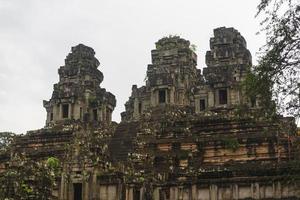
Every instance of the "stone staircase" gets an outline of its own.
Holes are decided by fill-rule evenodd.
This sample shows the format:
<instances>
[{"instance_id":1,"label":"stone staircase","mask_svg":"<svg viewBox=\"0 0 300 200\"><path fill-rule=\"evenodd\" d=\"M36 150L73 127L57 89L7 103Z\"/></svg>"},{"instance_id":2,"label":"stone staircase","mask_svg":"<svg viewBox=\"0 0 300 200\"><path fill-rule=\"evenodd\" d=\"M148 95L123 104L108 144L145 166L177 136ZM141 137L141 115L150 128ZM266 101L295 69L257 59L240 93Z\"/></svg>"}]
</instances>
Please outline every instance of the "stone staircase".
<instances>
[{"instance_id":1,"label":"stone staircase","mask_svg":"<svg viewBox=\"0 0 300 200\"><path fill-rule=\"evenodd\" d=\"M120 123L116 129L115 132L114 136L113 136L109 145L109 149L111 156L114 161L126 161L128 157L128 153L132 152L133 150L133 141L136 137L139 126L139 122L126 122L124 123Z\"/></svg>"}]
</instances>

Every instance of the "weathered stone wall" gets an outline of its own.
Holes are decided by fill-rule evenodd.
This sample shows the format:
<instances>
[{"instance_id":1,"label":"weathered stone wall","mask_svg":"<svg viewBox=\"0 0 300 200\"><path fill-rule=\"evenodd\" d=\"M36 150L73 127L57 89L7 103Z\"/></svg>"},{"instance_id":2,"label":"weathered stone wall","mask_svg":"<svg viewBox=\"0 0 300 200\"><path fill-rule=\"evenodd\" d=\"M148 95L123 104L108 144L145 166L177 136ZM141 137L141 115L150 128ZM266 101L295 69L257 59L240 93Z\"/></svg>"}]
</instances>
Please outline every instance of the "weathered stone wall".
<instances>
[{"instance_id":1,"label":"weathered stone wall","mask_svg":"<svg viewBox=\"0 0 300 200\"><path fill-rule=\"evenodd\" d=\"M235 183L217 184L210 183L204 184L195 184L175 186L154 186L152 195L154 200L235 200L258 199L266 200L267 199L300 199L300 194L298 186L293 184L283 184L280 182L265 183L257 182L249 182L246 180L239 180ZM130 185L123 187L119 184L99 184L83 183L83 196L82 200L87 200L91 199L98 200L147 200L145 197L145 191L141 188L137 188ZM71 186L68 191L67 195L63 195L60 199L64 200L70 199L74 199L73 192L73 187Z\"/></svg>"}]
</instances>

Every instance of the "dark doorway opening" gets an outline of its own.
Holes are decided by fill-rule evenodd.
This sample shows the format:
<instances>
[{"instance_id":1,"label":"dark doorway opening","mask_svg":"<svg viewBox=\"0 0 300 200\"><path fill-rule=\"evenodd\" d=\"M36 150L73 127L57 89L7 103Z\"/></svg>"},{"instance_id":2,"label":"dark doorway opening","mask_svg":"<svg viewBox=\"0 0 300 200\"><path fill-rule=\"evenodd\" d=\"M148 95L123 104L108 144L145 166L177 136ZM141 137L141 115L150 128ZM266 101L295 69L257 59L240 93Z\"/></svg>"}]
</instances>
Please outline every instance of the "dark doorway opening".
<instances>
[{"instance_id":1,"label":"dark doorway opening","mask_svg":"<svg viewBox=\"0 0 300 200\"><path fill-rule=\"evenodd\" d=\"M80 119L84 118L83 117L83 110L81 106L80 108Z\"/></svg>"},{"instance_id":2,"label":"dark doorway opening","mask_svg":"<svg viewBox=\"0 0 300 200\"><path fill-rule=\"evenodd\" d=\"M140 115L142 112L142 103L139 103L138 110Z\"/></svg>"},{"instance_id":3,"label":"dark doorway opening","mask_svg":"<svg viewBox=\"0 0 300 200\"><path fill-rule=\"evenodd\" d=\"M50 113L50 121L53 121L53 113Z\"/></svg>"},{"instance_id":4,"label":"dark doorway opening","mask_svg":"<svg viewBox=\"0 0 300 200\"><path fill-rule=\"evenodd\" d=\"M98 114L97 109L93 109L93 117L94 121L97 121L98 119Z\"/></svg>"},{"instance_id":5,"label":"dark doorway opening","mask_svg":"<svg viewBox=\"0 0 300 200\"><path fill-rule=\"evenodd\" d=\"M69 114L69 105L67 104L63 104L62 109L62 117L64 118L68 118Z\"/></svg>"},{"instance_id":6,"label":"dark doorway opening","mask_svg":"<svg viewBox=\"0 0 300 200\"><path fill-rule=\"evenodd\" d=\"M227 104L227 90L225 89L220 89L219 92L219 104L224 105L222 104Z\"/></svg>"},{"instance_id":7,"label":"dark doorway opening","mask_svg":"<svg viewBox=\"0 0 300 200\"><path fill-rule=\"evenodd\" d=\"M256 99L257 98L253 97L250 99L251 103L251 107L255 107L256 105Z\"/></svg>"},{"instance_id":8,"label":"dark doorway opening","mask_svg":"<svg viewBox=\"0 0 300 200\"><path fill-rule=\"evenodd\" d=\"M166 103L166 91L164 90L159 90L159 103Z\"/></svg>"},{"instance_id":9,"label":"dark doorway opening","mask_svg":"<svg viewBox=\"0 0 300 200\"><path fill-rule=\"evenodd\" d=\"M205 103L205 99L200 99L200 111L204 111L206 107Z\"/></svg>"},{"instance_id":10,"label":"dark doorway opening","mask_svg":"<svg viewBox=\"0 0 300 200\"><path fill-rule=\"evenodd\" d=\"M140 200L140 190L138 188L134 188L133 195L133 200Z\"/></svg>"},{"instance_id":11,"label":"dark doorway opening","mask_svg":"<svg viewBox=\"0 0 300 200\"><path fill-rule=\"evenodd\" d=\"M74 200L82 200L82 183L75 183L73 184L74 192Z\"/></svg>"}]
</instances>

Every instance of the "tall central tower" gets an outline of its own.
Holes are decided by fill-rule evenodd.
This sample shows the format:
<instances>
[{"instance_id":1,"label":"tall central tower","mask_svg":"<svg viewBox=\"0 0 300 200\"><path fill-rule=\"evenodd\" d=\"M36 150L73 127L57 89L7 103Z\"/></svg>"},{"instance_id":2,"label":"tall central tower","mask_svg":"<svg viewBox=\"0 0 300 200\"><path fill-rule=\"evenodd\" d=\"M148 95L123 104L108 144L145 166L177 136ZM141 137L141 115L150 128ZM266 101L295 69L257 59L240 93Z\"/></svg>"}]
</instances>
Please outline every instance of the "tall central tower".
<instances>
[{"instance_id":1,"label":"tall central tower","mask_svg":"<svg viewBox=\"0 0 300 200\"><path fill-rule=\"evenodd\" d=\"M191 87L195 85L197 81L197 77L200 72L196 67L197 63L197 56L194 51L190 47L190 42L178 36L168 36L170 37L165 37L156 42L156 48L151 51L152 63L148 65L147 72L147 78L146 85L139 88L133 84L131 96L125 105L126 111L122 113L122 120L138 120L142 113L150 108L157 107L163 107L167 105L187 106L190 105L190 100L189 95Z\"/></svg>"},{"instance_id":2,"label":"tall central tower","mask_svg":"<svg viewBox=\"0 0 300 200\"><path fill-rule=\"evenodd\" d=\"M72 47L71 53L65 58L65 65L60 67L58 71L59 75L59 82L55 84L51 99L43 102L47 112L46 126L59 122L71 120L91 121L98 122L110 122L112 113L116 105L116 100L113 94L100 87L100 85L103 80L103 73L97 69L100 63L95 57L95 53L93 49L82 44Z\"/></svg>"}]
</instances>

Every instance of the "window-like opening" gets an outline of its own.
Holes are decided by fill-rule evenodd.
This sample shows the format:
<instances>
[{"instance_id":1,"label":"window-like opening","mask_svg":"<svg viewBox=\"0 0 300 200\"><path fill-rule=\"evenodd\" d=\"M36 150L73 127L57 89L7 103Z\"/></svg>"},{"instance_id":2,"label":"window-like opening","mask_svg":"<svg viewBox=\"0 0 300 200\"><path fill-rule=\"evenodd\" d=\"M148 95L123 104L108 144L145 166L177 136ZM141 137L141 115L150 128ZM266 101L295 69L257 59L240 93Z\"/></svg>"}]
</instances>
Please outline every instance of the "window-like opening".
<instances>
[{"instance_id":1,"label":"window-like opening","mask_svg":"<svg viewBox=\"0 0 300 200\"><path fill-rule=\"evenodd\" d=\"M205 103L205 99L200 99L200 111L204 111L206 107Z\"/></svg>"},{"instance_id":2,"label":"window-like opening","mask_svg":"<svg viewBox=\"0 0 300 200\"><path fill-rule=\"evenodd\" d=\"M158 157L158 156L154 158L154 166L158 168L163 168L166 164L166 162L164 158L162 157Z\"/></svg>"},{"instance_id":3,"label":"window-like opening","mask_svg":"<svg viewBox=\"0 0 300 200\"><path fill-rule=\"evenodd\" d=\"M81 106L80 108L80 119L84 118L83 117L83 110Z\"/></svg>"},{"instance_id":4,"label":"window-like opening","mask_svg":"<svg viewBox=\"0 0 300 200\"><path fill-rule=\"evenodd\" d=\"M134 188L133 195L133 200L140 200L140 190L138 188Z\"/></svg>"},{"instance_id":5,"label":"window-like opening","mask_svg":"<svg viewBox=\"0 0 300 200\"><path fill-rule=\"evenodd\" d=\"M251 107L255 107L256 105L256 99L257 98L253 97L250 99L251 105Z\"/></svg>"},{"instance_id":6,"label":"window-like opening","mask_svg":"<svg viewBox=\"0 0 300 200\"><path fill-rule=\"evenodd\" d=\"M159 90L159 103L166 103L166 91L164 90Z\"/></svg>"},{"instance_id":7,"label":"window-like opening","mask_svg":"<svg viewBox=\"0 0 300 200\"><path fill-rule=\"evenodd\" d=\"M159 200L171 199L170 198L170 190L169 190L166 188L161 188L163 189L159 189Z\"/></svg>"},{"instance_id":8,"label":"window-like opening","mask_svg":"<svg viewBox=\"0 0 300 200\"><path fill-rule=\"evenodd\" d=\"M142 110L142 103L139 103L138 108L139 114L141 114Z\"/></svg>"},{"instance_id":9,"label":"window-like opening","mask_svg":"<svg viewBox=\"0 0 300 200\"><path fill-rule=\"evenodd\" d=\"M93 117L94 121L97 121L98 119L98 114L97 109L93 109Z\"/></svg>"},{"instance_id":10,"label":"window-like opening","mask_svg":"<svg viewBox=\"0 0 300 200\"><path fill-rule=\"evenodd\" d=\"M75 183L73 184L74 192L74 200L82 200L82 183Z\"/></svg>"},{"instance_id":11,"label":"window-like opening","mask_svg":"<svg viewBox=\"0 0 300 200\"><path fill-rule=\"evenodd\" d=\"M68 118L69 114L69 105L67 104L63 104L62 109L62 115L63 113L62 117L64 118Z\"/></svg>"},{"instance_id":12,"label":"window-like opening","mask_svg":"<svg viewBox=\"0 0 300 200\"><path fill-rule=\"evenodd\" d=\"M219 104L223 105L221 104L227 104L227 90L225 89L220 89L219 92Z\"/></svg>"},{"instance_id":13,"label":"window-like opening","mask_svg":"<svg viewBox=\"0 0 300 200\"><path fill-rule=\"evenodd\" d=\"M112 111L110 108L106 108L106 121L109 122L111 121L111 117Z\"/></svg>"},{"instance_id":14,"label":"window-like opening","mask_svg":"<svg viewBox=\"0 0 300 200\"><path fill-rule=\"evenodd\" d=\"M51 111L50 116L50 121L53 121L53 113Z\"/></svg>"}]
</instances>

